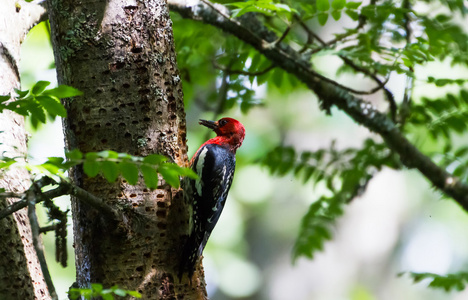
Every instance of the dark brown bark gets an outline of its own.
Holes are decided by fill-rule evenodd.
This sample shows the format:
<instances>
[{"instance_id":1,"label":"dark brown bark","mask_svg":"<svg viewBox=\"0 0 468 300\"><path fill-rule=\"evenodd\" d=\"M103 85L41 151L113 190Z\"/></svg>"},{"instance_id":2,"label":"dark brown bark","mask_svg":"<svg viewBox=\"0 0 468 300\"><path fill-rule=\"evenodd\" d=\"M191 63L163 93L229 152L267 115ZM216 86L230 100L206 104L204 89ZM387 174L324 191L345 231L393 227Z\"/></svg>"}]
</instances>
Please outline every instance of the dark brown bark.
<instances>
[{"instance_id":1,"label":"dark brown bark","mask_svg":"<svg viewBox=\"0 0 468 300\"><path fill-rule=\"evenodd\" d=\"M32 235L26 208L22 209L0 221L0 299L50 299L32 242ZM13 88L20 88L19 73L18 68L20 52L20 43L27 31L40 17L43 12L42 8L20 1L7 0L2 2L0 12L0 63L0 95L5 95L13 93ZM10 111L5 111L0 116L0 152L2 156L11 158L18 157L26 157L26 133L24 127L24 118ZM0 187L10 192L21 193L30 186L29 173L24 169L11 169L0 173ZM0 202L0 210L11 204L18 199L11 198L7 199L3 198Z\"/></svg>"},{"instance_id":2,"label":"dark brown bark","mask_svg":"<svg viewBox=\"0 0 468 300\"><path fill-rule=\"evenodd\" d=\"M185 136L186 132L182 90L175 57L171 23L165 1L160 0L138 1L99 1L51 0L48 5L59 83L77 87L85 96L65 101L68 115L64 122L67 148L85 152L109 149L134 155L143 156L154 153L164 154L180 165L187 165ZM187 227L187 211L182 202L181 191L172 188L160 178L158 189L151 191L141 183L132 187L123 180L111 184L100 177L88 179L78 167L70 173L75 183L113 206L123 208L124 216L123 221L110 220L97 210L75 199L72 204L74 227L74 240L78 286L85 286L96 281L107 287L117 284L122 288L140 291L145 299L202 299L206 296L205 285L201 272L191 287L186 277L181 284L176 277L181 241Z\"/></svg>"}]
</instances>

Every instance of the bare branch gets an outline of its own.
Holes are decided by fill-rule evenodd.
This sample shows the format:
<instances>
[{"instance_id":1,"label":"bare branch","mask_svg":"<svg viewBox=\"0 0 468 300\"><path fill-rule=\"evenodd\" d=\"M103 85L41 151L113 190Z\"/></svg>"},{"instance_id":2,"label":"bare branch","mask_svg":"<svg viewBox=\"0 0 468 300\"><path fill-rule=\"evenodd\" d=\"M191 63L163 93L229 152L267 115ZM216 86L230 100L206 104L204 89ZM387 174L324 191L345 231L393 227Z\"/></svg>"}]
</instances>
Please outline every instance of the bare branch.
<instances>
[{"instance_id":1,"label":"bare branch","mask_svg":"<svg viewBox=\"0 0 468 300\"><path fill-rule=\"evenodd\" d=\"M51 225L42 227L39 228L39 233L46 233L50 231L55 231L59 225L60 224L55 224Z\"/></svg>"},{"instance_id":2,"label":"bare branch","mask_svg":"<svg viewBox=\"0 0 468 300\"><path fill-rule=\"evenodd\" d=\"M358 123L381 135L390 149L398 153L403 164L409 168L416 168L431 181L431 183L456 201L468 212L468 186L438 166L410 142L406 138L398 129L395 123L384 114L372 107L372 105L353 95L346 90L325 80L312 70L309 62L303 59L302 55L287 45L281 43L272 48L265 48L264 45L277 40L276 35L263 26L259 20L251 15L245 15L238 19L229 18L228 11L224 6L217 4L216 6L199 1L169 0L168 2L170 9L179 13L182 17L199 21L213 25L237 37L246 43L250 44L276 65L282 68L287 72L294 75L308 86L320 99L322 108L329 111L330 107L334 105L345 112Z\"/></svg>"},{"instance_id":3,"label":"bare branch","mask_svg":"<svg viewBox=\"0 0 468 300\"><path fill-rule=\"evenodd\" d=\"M30 223L34 248L38 258L45 281L49 291L52 300L59 300L55 290L46 261L43 249L43 246L39 239L40 231L35 208L36 202L36 193L40 193L40 187L38 187L37 182L32 184L31 188L26 192L28 204L28 215Z\"/></svg>"}]
</instances>

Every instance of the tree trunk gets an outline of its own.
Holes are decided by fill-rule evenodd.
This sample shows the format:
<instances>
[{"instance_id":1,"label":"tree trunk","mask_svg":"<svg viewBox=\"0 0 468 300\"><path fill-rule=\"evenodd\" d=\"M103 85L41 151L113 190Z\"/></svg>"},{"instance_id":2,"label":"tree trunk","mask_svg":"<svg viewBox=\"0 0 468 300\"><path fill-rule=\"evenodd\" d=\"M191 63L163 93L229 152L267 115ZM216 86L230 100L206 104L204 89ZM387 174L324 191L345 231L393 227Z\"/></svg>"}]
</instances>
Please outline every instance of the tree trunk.
<instances>
[{"instance_id":1,"label":"tree trunk","mask_svg":"<svg viewBox=\"0 0 468 300\"><path fill-rule=\"evenodd\" d=\"M0 220L0 299L50 299L49 295L32 242L32 235L26 208L12 215ZM20 44L27 31L40 17L44 10L37 6L26 3L22 1L4 0L1 5L0 14L0 95L6 95L14 92L12 88L20 88L19 73L18 69L20 53ZM26 139L26 133L24 127L24 118L10 111L4 111L0 116L0 151L3 157L23 159L27 154ZM13 168L6 171L2 171L0 175L0 187L10 192L22 193L30 186L29 173L25 169ZM0 210L19 199L0 199Z\"/></svg>"},{"instance_id":2,"label":"tree trunk","mask_svg":"<svg viewBox=\"0 0 468 300\"><path fill-rule=\"evenodd\" d=\"M171 23L165 1L161 0L136 1L128 0L93 1L51 0L49 4L49 15L59 83L74 86L83 92L84 96L65 102L68 113L64 126L67 148L88 152L108 149L140 156L145 156L154 153L164 154L180 165L187 165L185 116L181 83L176 63ZM82 287L94 282L101 283L107 287L117 284L122 288L140 291L145 299L203 299L206 294L203 274L199 271L191 287L186 277L182 283L176 278L182 238L187 228L187 210L183 203L180 190L173 189L160 178L157 190L148 190L142 182L132 187L122 179L110 184L101 177L87 178L79 167L70 172L74 182L114 206L132 208L124 214L126 222L119 223L105 218L96 210L87 206L76 199L71 200L74 225L74 241L78 285Z\"/></svg>"}]
</instances>

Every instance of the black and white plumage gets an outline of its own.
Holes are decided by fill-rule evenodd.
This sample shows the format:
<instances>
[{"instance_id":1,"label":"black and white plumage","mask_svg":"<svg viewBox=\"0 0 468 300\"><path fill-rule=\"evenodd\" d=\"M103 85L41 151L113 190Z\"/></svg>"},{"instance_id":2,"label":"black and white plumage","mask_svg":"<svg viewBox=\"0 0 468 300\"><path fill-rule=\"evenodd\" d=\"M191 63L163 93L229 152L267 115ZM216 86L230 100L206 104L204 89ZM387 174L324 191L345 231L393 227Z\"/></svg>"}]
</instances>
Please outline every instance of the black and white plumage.
<instances>
[{"instance_id":1,"label":"black and white plumage","mask_svg":"<svg viewBox=\"0 0 468 300\"><path fill-rule=\"evenodd\" d=\"M184 182L185 200L190 208L189 236L183 248L179 273L179 280L186 271L190 280L196 268L196 264L203 251L212 231L219 219L225 204L234 175L236 158L235 153L242 143L245 133L245 129L241 123L233 119L228 118L224 118L216 122L201 120L200 124L204 125L214 130L219 135L215 138L211 139L202 145L197 151L191 161L191 167L198 176L197 179L185 178Z\"/></svg>"}]
</instances>

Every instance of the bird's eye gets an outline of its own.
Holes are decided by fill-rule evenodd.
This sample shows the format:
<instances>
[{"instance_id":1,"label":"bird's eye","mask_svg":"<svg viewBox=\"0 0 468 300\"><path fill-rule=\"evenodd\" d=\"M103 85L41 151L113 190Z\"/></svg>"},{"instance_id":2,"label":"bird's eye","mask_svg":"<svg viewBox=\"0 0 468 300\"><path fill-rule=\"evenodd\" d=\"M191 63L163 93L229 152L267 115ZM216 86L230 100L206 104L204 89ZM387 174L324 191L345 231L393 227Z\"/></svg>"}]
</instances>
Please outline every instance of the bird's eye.
<instances>
[{"instance_id":1,"label":"bird's eye","mask_svg":"<svg viewBox=\"0 0 468 300\"><path fill-rule=\"evenodd\" d=\"M222 126L226 125L228 122L227 120L223 119L222 118L219 122L219 125Z\"/></svg>"}]
</instances>

